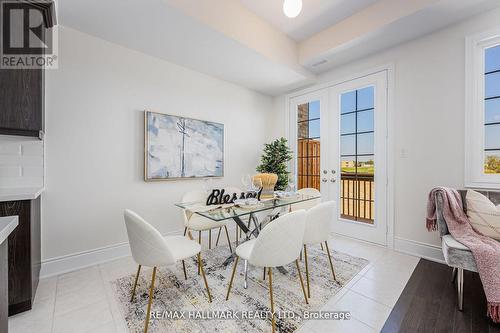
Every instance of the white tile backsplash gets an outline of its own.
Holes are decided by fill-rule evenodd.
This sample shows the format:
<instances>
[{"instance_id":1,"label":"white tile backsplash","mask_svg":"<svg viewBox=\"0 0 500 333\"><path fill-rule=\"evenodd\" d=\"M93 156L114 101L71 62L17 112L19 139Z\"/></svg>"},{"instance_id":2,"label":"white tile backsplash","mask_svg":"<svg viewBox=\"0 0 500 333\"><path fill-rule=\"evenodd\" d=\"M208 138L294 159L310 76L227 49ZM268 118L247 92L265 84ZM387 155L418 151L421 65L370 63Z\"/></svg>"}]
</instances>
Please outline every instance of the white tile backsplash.
<instances>
[{"instance_id":1,"label":"white tile backsplash","mask_svg":"<svg viewBox=\"0 0 500 333\"><path fill-rule=\"evenodd\" d=\"M6 136L0 136L0 188L35 187L42 187L44 182L43 180L44 174L44 142L34 138Z\"/></svg>"}]
</instances>

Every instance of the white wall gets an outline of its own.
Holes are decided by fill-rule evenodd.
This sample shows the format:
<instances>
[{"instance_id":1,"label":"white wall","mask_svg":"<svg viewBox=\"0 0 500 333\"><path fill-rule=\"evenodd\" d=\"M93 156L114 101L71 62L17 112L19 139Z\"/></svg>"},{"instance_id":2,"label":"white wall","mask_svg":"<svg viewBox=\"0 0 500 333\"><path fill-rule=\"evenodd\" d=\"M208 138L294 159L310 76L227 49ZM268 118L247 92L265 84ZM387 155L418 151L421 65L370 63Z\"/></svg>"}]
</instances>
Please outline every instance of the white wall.
<instances>
[{"instance_id":1,"label":"white wall","mask_svg":"<svg viewBox=\"0 0 500 333\"><path fill-rule=\"evenodd\" d=\"M500 8L443 30L333 70L319 77L319 82L337 81L379 66L390 63L395 65L394 86L394 117L395 128L392 134L395 144L395 227L396 247L406 250L425 252L429 255L439 254L440 240L437 233L429 233L425 228L425 220L427 195L432 187L440 185L461 188L464 183L464 136L465 52L465 36L500 26ZM281 133L285 133L284 106L284 95L275 99L275 107L282 112ZM400 155L403 149L408 153L406 159Z\"/></svg>"},{"instance_id":2,"label":"white wall","mask_svg":"<svg viewBox=\"0 0 500 333\"><path fill-rule=\"evenodd\" d=\"M42 234L42 258L46 261L53 258L113 245L127 240L122 214L125 208L130 208L142 215L163 233L183 231L180 209L173 206L184 192L202 188L203 180L185 180L147 183L143 181L144 148L143 109L224 123L226 132L225 177L215 183L239 186L242 173L252 173L259 161L263 143L274 137L273 126L268 120L273 110L272 98L96 38L62 26L59 32L59 69L47 71L46 142L46 190L44 195Z\"/></svg>"}]
</instances>

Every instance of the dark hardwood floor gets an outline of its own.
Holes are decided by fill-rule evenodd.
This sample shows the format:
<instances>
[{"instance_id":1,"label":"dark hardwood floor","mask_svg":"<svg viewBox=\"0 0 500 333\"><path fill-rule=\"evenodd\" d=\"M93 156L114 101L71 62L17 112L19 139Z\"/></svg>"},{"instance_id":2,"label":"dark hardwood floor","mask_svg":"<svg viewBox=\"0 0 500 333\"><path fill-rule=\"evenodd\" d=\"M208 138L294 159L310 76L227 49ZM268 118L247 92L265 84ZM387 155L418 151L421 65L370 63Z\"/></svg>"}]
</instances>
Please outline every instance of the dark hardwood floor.
<instances>
[{"instance_id":1,"label":"dark hardwood floor","mask_svg":"<svg viewBox=\"0 0 500 333\"><path fill-rule=\"evenodd\" d=\"M445 265L421 259L414 271L408 283L393 309L382 330L383 333L402 332L458 332L462 333L477 332L500 333L500 326L491 324L486 315L486 299L478 273L464 271L464 312L458 312L456 284L451 284L452 269Z\"/></svg>"}]
</instances>

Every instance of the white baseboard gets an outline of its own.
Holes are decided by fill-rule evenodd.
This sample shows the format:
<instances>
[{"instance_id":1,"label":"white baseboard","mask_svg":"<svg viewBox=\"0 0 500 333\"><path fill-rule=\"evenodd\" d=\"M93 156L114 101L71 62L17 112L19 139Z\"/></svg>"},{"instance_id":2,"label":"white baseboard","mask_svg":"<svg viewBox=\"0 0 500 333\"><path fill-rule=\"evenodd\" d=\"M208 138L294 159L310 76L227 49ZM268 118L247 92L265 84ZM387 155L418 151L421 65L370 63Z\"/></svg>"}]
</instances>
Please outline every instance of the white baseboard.
<instances>
[{"instance_id":1,"label":"white baseboard","mask_svg":"<svg viewBox=\"0 0 500 333\"><path fill-rule=\"evenodd\" d=\"M66 273L80 269L107 262L131 255L129 243L127 242L121 243L95 249L43 260L41 264L40 278L46 278ZM183 230L169 233L163 236L172 235L182 235Z\"/></svg>"},{"instance_id":2,"label":"white baseboard","mask_svg":"<svg viewBox=\"0 0 500 333\"><path fill-rule=\"evenodd\" d=\"M41 266L40 278L46 278L85 268L114 260L131 255L129 243L127 241L122 243L116 244L100 248L43 260ZM234 241L235 226L228 225L229 236L232 241ZM204 245L208 244L208 232L204 231L202 234L202 244ZM182 235L184 230L182 229L165 234L164 236ZM218 230L212 230L212 245L215 245ZM226 244L226 237L224 229L221 234L220 240L222 244ZM198 241L198 235L192 231L193 238Z\"/></svg>"},{"instance_id":3,"label":"white baseboard","mask_svg":"<svg viewBox=\"0 0 500 333\"><path fill-rule=\"evenodd\" d=\"M440 246L425 243L398 237L394 237L394 249L397 251L420 257L426 259L437 262L441 263L445 263L444 257Z\"/></svg>"}]
</instances>

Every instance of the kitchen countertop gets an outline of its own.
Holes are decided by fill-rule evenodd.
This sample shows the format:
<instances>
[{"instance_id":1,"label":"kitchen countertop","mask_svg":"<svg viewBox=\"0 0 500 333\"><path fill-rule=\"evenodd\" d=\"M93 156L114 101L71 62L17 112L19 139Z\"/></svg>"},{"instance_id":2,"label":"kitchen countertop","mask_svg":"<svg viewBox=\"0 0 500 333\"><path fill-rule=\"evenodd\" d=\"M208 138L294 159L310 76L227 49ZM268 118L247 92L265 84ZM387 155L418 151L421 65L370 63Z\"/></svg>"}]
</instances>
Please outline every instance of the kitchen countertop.
<instances>
[{"instance_id":1,"label":"kitchen countertop","mask_svg":"<svg viewBox=\"0 0 500 333\"><path fill-rule=\"evenodd\" d=\"M0 217L0 244L2 244L6 240L13 230L17 227L18 223L18 217L16 216L11 216L7 217Z\"/></svg>"},{"instance_id":2,"label":"kitchen countertop","mask_svg":"<svg viewBox=\"0 0 500 333\"><path fill-rule=\"evenodd\" d=\"M29 187L25 188L0 188L0 202L8 201L27 200L32 200L38 198L43 191L45 191L43 187Z\"/></svg>"}]
</instances>

